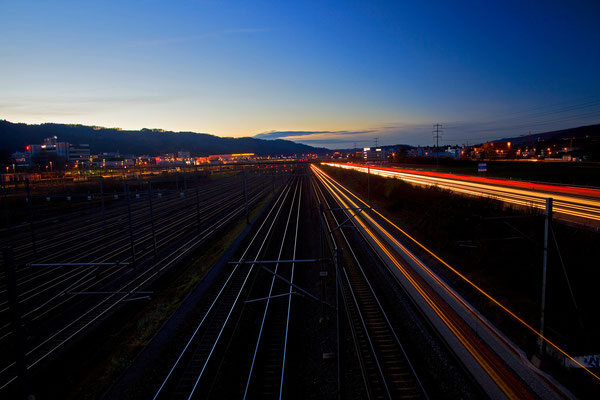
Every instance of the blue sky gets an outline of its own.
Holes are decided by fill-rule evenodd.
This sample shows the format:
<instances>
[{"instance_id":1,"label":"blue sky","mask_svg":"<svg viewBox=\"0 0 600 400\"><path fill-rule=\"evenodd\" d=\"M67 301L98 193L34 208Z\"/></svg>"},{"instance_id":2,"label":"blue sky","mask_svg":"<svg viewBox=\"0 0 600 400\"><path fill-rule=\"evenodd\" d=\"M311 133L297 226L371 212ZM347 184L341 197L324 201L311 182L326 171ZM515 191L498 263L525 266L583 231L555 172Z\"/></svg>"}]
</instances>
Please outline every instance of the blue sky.
<instances>
[{"instance_id":1,"label":"blue sky","mask_svg":"<svg viewBox=\"0 0 600 400\"><path fill-rule=\"evenodd\" d=\"M600 1L500 1L496 2L394 1L58 1L0 1L0 118L16 122L63 122L138 129L145 127L210 133L222 136L284 137L310 144L338 147L370 146L377 136L380 144L432 144L432 124L443 123L445 144L466 143L600 122Z\"/></svg>"}]
</instances>

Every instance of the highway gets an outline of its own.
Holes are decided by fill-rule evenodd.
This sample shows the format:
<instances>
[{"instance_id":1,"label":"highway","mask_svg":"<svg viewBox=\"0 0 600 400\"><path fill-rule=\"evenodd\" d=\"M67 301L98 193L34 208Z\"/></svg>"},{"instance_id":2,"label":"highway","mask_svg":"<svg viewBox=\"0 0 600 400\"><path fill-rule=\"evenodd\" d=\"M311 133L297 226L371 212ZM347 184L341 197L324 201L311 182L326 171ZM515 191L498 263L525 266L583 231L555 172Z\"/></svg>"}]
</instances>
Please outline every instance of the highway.
<instances>
[{"instance_id":1,"label":"highway","mask_svg":"<svg viewBox=\"0 0 600 400\"><path fill-rule=\"evenodd\" d=\"M369 210L367 205L314 165L313 169L321 183L336 200L340 208L346 209L346 214L394 275L399 283L410 295L457 356L491 398L525 399L530 398L572 398L571 394L530 363L524 354L493 326L475 309L441 279L413 253L406 248L385 226L382 215L373 210Z\"/></svg>"},{"instance_id":2,"label":"highway","mask_svg":"<svg viewBox=\"0 0 600 400\"><path fill-rule=\"evenodd\" d=\"M546 198L553 198L553 210L557 217L575 219L579 222L597 225L600 221L600 189L516 181L442 173L410 170L377 166L369 166L362 164L340 163L322 163L329 166L359 171L389 178L396 178L415 185L426 186L434 186L461 194L486 197L502 201L509 204L545 209Z\"/></svg>"}]
</instances>

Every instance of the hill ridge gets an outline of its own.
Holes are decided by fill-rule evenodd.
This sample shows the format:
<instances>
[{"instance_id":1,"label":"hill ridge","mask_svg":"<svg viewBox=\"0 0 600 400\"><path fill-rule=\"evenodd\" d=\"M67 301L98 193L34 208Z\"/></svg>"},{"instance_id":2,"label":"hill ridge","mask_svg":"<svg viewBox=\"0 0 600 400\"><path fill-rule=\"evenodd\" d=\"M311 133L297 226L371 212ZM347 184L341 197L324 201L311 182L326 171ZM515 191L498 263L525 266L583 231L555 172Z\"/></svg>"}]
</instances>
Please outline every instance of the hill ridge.
<instances>
[{"instance_id":1,"label":"hill ridge","mask_svg":"<svg viewBox=\"0 0 600 400\"><path fill-rule=\"evenodd\" d=\"M89 144L92 154L107 152L119 152L125 154L147 155L154 156L166 153L174 153L178 151L189 151L192 156L206 156L212 154L219 154L251 152L260 156L275 155L288 155L312 153L323 154L331 150L323 148L318 148L282 139L274 140L266 140L249 137L231 138L218 136L206 133L187 132L177 132L159 129L123 130L119 128L107 128L98 126L77 124L46 123L38 124L14 123L4 120L0 120L0 149L4 149L10 152L22 151L27 144L41 143L45 137L57 136L61 141L77 144Z\"/></svg>"}]
</instances>

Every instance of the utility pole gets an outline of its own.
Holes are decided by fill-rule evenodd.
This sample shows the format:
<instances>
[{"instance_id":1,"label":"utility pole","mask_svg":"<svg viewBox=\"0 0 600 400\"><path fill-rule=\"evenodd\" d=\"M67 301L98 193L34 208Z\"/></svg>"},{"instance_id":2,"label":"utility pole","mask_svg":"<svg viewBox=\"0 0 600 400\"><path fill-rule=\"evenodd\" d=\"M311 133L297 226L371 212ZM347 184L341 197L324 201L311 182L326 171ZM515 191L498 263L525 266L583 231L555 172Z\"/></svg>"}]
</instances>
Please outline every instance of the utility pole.
<instances>
[{"instance_id":1,"label":"utility pole","mask_svg":"<svg viewBox=\"0 0 600 400\"><path fill-rule=\"evenodd\" d=\"M443 132L440 128L443 126L437 122L433 127L433 138L435 139L436 145L435 151L436 153L436 171L439 167L439 140Z\"/></svg>"},{"instance_id":2,"label":"utility pole","mask_svg":"<svg viewBox=\"0 0 600 400\"><path fill-rule=\"evenodd\" d=\"M319 203L319 212L320 232L320 250L319 255L322 260L324 257L324 229L323 224L324 212L324 208L322 203Z\"/></svg>"},{"instance_id":3,"label":"utility pole","mask_svg":"<svg viewBox=\"0 0 600 400\"><path fill-rule=\"evenodd\" d=\"M151 224L153 241L153 247L154 257L158 256L157 255L157 247L155 229L154 217L153 208L153 195L151 182L149 179L148 184L148 192L149 204L151 220Z\"/></svg>"},{"instance_id":4,"label":"utility pole","mask_svg":"<svg viewBox=\"0 0 600 400\"><path fill-rule=\"evenodd\" d=\"M339 295L339 289L340 281L339 272L342 266L343 260L343 248L335 248L335 270L336 292L336 324L337 364L337 398L340 399L341 389L341 375L340 352L340 322Z\"/></svg>"},{"instance_id":5,"label":"utility pole","mask_svg":"<svg viewBox=\"0 0 600 400\"><path fill-rule=\"evenodd\" d=\"M540 333L542 337L544 334L544 327L546 290L547 265L548 257L548 242L549 232L552 216L552 198L547 198L546 202L545 225L544 240L543 265L542 282L541 304L540 325ZM544 347L544 341L540 336L538 340L540 355L542 358Z\"/></svg>"},{"instance_id":6,"label":"utility pole","mask_svg":"<svg viewBox=\"0 0 600 400\"><path fill-rule=\"evenodd\" d=\"M443 132L440 128L443 126L440 124L434 124L433 127L433 137L436 141L436 151L439 146L439 139L441 136Z\"/></svg>"},{"instance_id":7,"label":"utility pole","mask_svg":"<svg viewBox=\"0 0 600 400\"><path fill-rule=\"evenodd\" d=\"M7 247L3 249L4 257L4 264L6 271L5 275L8 293L8 300L14 341L17 371L17 379L20 395L22 399L27 399L29 394L29 387L28 376L25 358L26 348L25 340L26 336L23 330L19 306L13 254L13 250Z\"/></svg>"},{"instance_id":8,"label":"utility pole","mask_svg":"<svg viewBox=\"0 0 600 400\"><path fill-rule=\"evenodd\" d=\"M8 203L7 196L6 185L3 181L2 185L3 203L4 209L4 213L6 232L6 239L5 243L8 243L8 239L11 238L10 220L9 213Z\"/></svg>"},{"instance_id":9,"label":"utility pole","mask_svg":"<svg viewBox=\"0 0 600 400\"><path fill-rule=\"evenodd\" d=\"M103 182L103 178L101 175L100 180L100 189L101 205L101 209L103 225L103 233L105 236L106 232L106 223L105 206L104 197Z\"/></svg>"},{"instance_id":10,"label":"utility pole","mask_svg":"<svg viewBox=\"0 0 600 400\"><path fill-rule=\"evenodd\" d=\"M131 248L132 257L132 261L134 269L136 269L136 262L135 245L133 233L132 218L131 211L130 196L129 187L128 183L125 182L125 195L127 199L128 218L129 224L129 232Z\"/></svg>"},{"instance_id":11,"label":"utility pole","mask_svg":"<svg viewBox=\"0 0 600 400\"><path fill-rule=\"evenodd\" d=\"M32 202L31 196L30 193L30 185L28 177L25 182L26 188L26 198L28 206L28 215L30 227L31 237L34 254L35 257L37 257L37 250L35 234L33 219Z\"/></svg>"},{"instance_id":12,"label":"utility pole","mask_svg":"<svg viewBox=\"0 0 600 400\"><path fill-rule=\"evenodd\" d=\"M309 191L309 200L312 202L314 198L312 183L311 178L311 173L309 168L307 172ZM310 207L311 215L313 215L313 207Z\"/></svg>"},{"instance_id":13,"label":"utility pole","mask_svg":"<svg viewBox=\"0 0 600 400\"><path fill-rule=\"evenodd\" d=\"M367 165L368 174L367 175L368 196L368 200L369 206L371 208L370 187L370 167L371 166Z\"/></svg>"},{"instance_id":14,"label":"utility pole","mask_svg":"<svg viewBox=\"0 0 600 400\"><path fill-rule=\"evenodd\" d=\"M196 207L197 228L199 232L201 227L200 209L199 194L199 190L198 186L199 186L198 180L198 176L196 174L195 179L195 187Z\"/></svg>"},{"instance_id":15,"label":"utility pole","mask_svg":"<svg viewBox=\"0 0 600 400\"><path fill-rule=\"evenodd\" d=\"M249 223L249 209L248 200L247 181L246 170L247 169L243 168L243 183L244 191L245 203L245 207L246 219L248 225Z\"/></svg>"}]
</instances>

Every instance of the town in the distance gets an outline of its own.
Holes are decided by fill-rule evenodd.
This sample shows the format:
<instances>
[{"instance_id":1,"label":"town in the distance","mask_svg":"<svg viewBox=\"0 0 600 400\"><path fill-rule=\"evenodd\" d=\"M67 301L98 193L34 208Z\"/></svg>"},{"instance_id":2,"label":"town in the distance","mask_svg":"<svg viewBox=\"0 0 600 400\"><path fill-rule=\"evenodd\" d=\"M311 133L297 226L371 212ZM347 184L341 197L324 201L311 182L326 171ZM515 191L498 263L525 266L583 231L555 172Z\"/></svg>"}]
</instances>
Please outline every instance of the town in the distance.
<instances>
[{"instance_id":1,"label":"town in the distance","mask_svg":"<svg viewBox=\"0 0 600 400\"><path fill-rule=\"evenodd\" d=\"M300 154L289 151L285 154L246 151L226 154L199 154L183 147L175 152L148 154L123 153L116 149L101 152L88 143L71 143L56 135L44 138L40 143L24 143L22 148L15 149L3 163L2 180L6 182L43 179L58 176L72 176L132 168L156 167L169 168L209 165L287 161L346 160L350 162L387 162L427 164L436 162L469 161L512 161L579 162L598 161L600 157L600 125L592 125L552 132L520 135L512 138L489 141L472 145L429 145L423 146L395 145L375 146L334 150L306 147L306 151ZM94 131L105 128L93 127ZM160 134L163 130L153 130Z\"/></svg>"}]
</instances>

